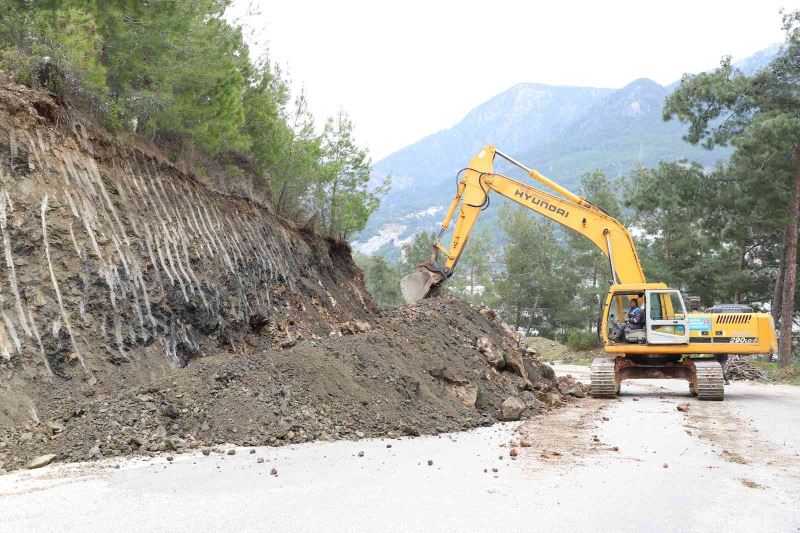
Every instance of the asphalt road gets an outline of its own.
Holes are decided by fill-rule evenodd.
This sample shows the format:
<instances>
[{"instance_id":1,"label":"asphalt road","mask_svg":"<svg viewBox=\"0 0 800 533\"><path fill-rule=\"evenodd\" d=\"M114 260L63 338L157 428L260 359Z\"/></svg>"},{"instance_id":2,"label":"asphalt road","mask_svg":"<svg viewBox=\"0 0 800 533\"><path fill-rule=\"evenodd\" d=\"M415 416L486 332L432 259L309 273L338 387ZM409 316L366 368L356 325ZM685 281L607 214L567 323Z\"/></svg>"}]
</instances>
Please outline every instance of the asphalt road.
<instances>
[{"instance_id":1,"label":"asphalt road","mask_svg":"<svg viewBox=\"0 0 800 533\"><path fill-rule=\"evenodd\" d=\"M665 380L626 383L618 400L604 401L588 399L548 416L462 433L433 437L317 443L281 448L236 448L236 454L180 454L170 463L164 458L115 460L89 464L58 465L0 476L0 528L4 531L209 531L238 530L285 531L706 531L800 531L800 387L741 383L726 387L725 403L700 403L689 397L687 384ZM514 460L509 456L511 442L527 441ZM676 410L680 403L690 404L687 413ZM586 369L564 368L576 376Z\"/></svg>"}]
</instances>

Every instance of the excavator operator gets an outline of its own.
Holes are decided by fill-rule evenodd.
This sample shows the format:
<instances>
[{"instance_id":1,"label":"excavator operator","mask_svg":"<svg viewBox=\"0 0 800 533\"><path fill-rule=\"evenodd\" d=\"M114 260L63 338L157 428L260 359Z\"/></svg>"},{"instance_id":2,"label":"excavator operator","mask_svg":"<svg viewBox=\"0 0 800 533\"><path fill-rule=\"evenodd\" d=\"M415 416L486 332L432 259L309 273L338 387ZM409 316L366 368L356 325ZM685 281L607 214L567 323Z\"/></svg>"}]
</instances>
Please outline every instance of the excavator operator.
<instances>
[{"instance_id":1,"label":"excavator operator","mask_svg":"<svg viewBox=\"0 0 800 533\"><path fill-rule=\"evenodd\" d=\"M626 323L630 330L643 329L645 320L644 311L639 306L636 298L630 300Z\"/></svg>"}]
</instances>

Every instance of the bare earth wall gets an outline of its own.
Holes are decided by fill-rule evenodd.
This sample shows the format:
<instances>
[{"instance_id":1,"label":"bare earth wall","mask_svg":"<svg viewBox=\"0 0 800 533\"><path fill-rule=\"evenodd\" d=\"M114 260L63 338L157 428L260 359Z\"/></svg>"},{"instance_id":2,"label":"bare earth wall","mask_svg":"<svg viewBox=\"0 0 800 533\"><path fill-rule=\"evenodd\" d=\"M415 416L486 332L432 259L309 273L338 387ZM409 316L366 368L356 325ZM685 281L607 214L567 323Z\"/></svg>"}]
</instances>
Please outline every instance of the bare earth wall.
<instances>
[{"instance_id":1,"label":"bare earth wall","mask_svg":"<svg viewBox=\"0 0 800 533\"><path fill-rule=\"evenodd\" d=\"M278 343L291 338L328 334L333 324L371 316L376 312L347 246L298 230L267 209L245 200L216 194L182 173L155 150L122 145L104 131L72 115L49 96L17 85L1 84L0 89L0 228L3 249L0 261L0 426L46 416L48 401L67 401L71 395L93 396L98 389L153 381L205 354L238 348L251 331Z\"/></svg>"}]
</instances>

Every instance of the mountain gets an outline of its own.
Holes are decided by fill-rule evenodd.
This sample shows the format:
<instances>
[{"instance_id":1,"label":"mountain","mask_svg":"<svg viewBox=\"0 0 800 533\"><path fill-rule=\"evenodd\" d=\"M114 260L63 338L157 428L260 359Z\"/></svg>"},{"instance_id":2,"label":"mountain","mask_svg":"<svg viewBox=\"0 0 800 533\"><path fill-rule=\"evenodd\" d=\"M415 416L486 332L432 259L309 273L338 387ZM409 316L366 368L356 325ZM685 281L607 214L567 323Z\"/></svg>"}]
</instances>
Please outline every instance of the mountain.
<instances>
[{"instance_id":1,"label":"mountain","mask_svg":"<svg viewBox=\"0 0 800 533\"><path fill-rule=\"evenodd\" d=\"M560 183L575 190L581 175L599 168L611 176L620 176L641 165L652 166L663 160L692 159L709 167L727 159L730 149L708 151L681 141L686 127L675 121L663 122L662 109L665 98L676 88L679 82L664 86L643 77L619 89L553 86L535 83L518 84L474 108L457 125L428 136L374 164L373 177L378 180L391 173L393 186L366 227L353 242L354 249L367 254L378 252L397 257L400 246L420 231L435 231L445 208L454 196L457 173L484 144L492 143ZM735 64L748 74L768 64L779 51L781 45L773 45ZM484 217L492 219L497 211L490 209ZM498 171L507 172L509 167L498 165Z\"/></svg>"}]
</instances>

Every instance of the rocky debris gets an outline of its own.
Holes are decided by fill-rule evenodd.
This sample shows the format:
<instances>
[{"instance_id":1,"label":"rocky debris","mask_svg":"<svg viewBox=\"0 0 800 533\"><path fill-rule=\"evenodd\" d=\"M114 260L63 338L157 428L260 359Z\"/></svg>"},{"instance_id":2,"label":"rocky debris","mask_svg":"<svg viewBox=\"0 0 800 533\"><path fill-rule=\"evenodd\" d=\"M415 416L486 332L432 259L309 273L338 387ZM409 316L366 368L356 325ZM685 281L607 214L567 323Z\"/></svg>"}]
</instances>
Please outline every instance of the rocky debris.
<instances>
[{"instance_id":1,"label":"rocky debris","mask_svg":"<svg viewBox=\"0 0 800 533\"><path fill-rule=\"evenodd\" d=\"M502 403L501 408L500 419L506 421L514 421L519 419L526 408L526 404L520 398L513 396L509 397Z\"/></svg>"},{"instance_id":2,"label":"rocky debris","mask_svg":"<svg viewBox=\"0 0 800 533\"><path fill-rule=\"evenodd\" d=\"M278 474L278 472L277 468L273 467L270 472L270 475L275 476L279 475Z\"/></svg>"},{"instance_id":3,"label":"rocky debris","mask_svg":"<svg viewBox=\"0 0 800 533\"><path fill-rule=\"evenodd\" d=\"M57 455L55 454L45 454L37 457L31 460L27 465L27 469L35 469L43 467L50 464L56 459Z\"/></svg>"},{"instance_id":4,"label":"rocky debris","mask_svg":"<svg viewBox=\"0 0 800 533\"><path fill-rule=\"evenodd\" d=\"M688 412L689 408L689 404L687 403L681 403L676 406L676 409L681 412Z\"/></svg>"},{"instance_id":5,"label":"rocky debris","mask_svg":"<svg viewBox=\"0 0 800 533\"><path fill-rule=\"evenodd\" d=\"M751 480L749 480L745 478L740 478L741 483L745 486L749 488L759 489L763 489L767 487Z\"/></svg>"},{"instance_id":6,"label":"rocky debris","mask_svg":"<svg viewBox=\"0 0 800 533\"><path fill-rule=\"evenodd\" d=\"M567 395L579 398L584 398L590 391L590 386L577 382L570 374L565 376L561 376L557 378L557 385L559 390L563 395L567 396Z\"/></svg>"},{"instance_id":7,"label":"rocky debris","mask_svg":"<svg viewBox=\"0 0 800 533\"><path fill-rule=\"evenodd\" d=\"M478 397L478 386L472 384L467 383L463 384L452 384L448 385L448 389L459 402L468 407L474 407Z\"/></svg>"},{"instance_id":8,"label":"rocky debris","mask_svg":"<svg viewBox=\"0 0 800 533\"><path fill-rule=\"evenodd\" d=\"M259 464L260 464L264 463L264 459L263 457L259 457L256 462Z\"/></svg>"},{"instance_id":9,"label":"rocky debris","mask_svg":"<svg viewBox=\"0 0 800 533\"><path fill-rule=\"evenodd\" d=\"M488 320L493 321L496 319L496 313L491 309L487 307L483 307L479 309L479 313L485 318Z\"/></svg>"},{"instance_id":10,"label":"rocky debris","mask_svg":"<svg viewBox=\"0 0 800 533\"><path fill-rule=\"evenodd\" d=\"M87 460L133 454L149 455L211 449L226 444L250 448L263 445L274 446L320 440L410 436L464 430L504 419L501 405L513 395L530 414L563 404L564 398L551 374L552 369L531 357L497 323L484 320L472 306L453 297L442 297L387 311L371 321L371 330L360 334L299 340L290 353L274 346L269 338L250 337L251 349L232 355L226 353L198 358L186 367L146 385L111 390L96 386L102 393L80 398L81 416L75 416L77 398L50 403L48 419L64 426L58 433L45 423L30 421L2 432L7 448L0 447L0 457L7 469L19 468L34 456L57 451L61 460ZM509 367L497 370L476 347L475 338L484 337L493 350L519 354L527 375L525 380Z\"/></svg>"},{"instance_id":11,"label":"rocky debris","mask_svg":"<svg viewBox=\"0 0 800 533\"><path fill-rule=\"evenodd\" d=\"M512 350L506 350L503 355L504 359L504 368L516 374L522 378L527 389L533 388L533 385L529 379L523 357L524 351L517 349Z\"/></svg>"},{"instance_id":12,"label":"rocky debris","mask_svg":"<svg viewBox=\"0 0 800 533\"><path fill-rule=\"evenodd\" d=\"M433 460L431 459L430 458L427 462L428 466L432 466L433 464Z\"/></svg>"},{"instance_id":13,"label":"rocky debris","mask_svg":"<svg viewBox=\"0 0 800 533\"><path fill-rule=\"evenodd\" d=\"M548 407L555 408L563 406L565 402L561 393L556 391L538 391L535 395L536 400L542 403Z\"/></svg>"},{"instance_id":14,"label":"rocky debris","mask_svg":"<svg viewBox=\"0 0 800 533\"><path fill-rule=\"evenodd\" d=\"M511 448L509 451L509 456L513 458L517 457L518 456L518 452L517 448Z\"/></svg>"},{"instance_id":15,"label":"rocky debris","mask_svg":"<svg viewBox=\"0 0 800 533\"><path fill-rule=\"evenodd\" d=\"M372 326L369 322L357 320L352 320L346 322L339 325L339 332L344 335L353 335L357 334L366 333L372 330Z\"/></svg>"},{"instance_id":16,"label":"rocky debris","mask_svg":"<svg viewBox=\"0 0 800 533\"><path fill-rule=\"evenodd\" d=\"M364 457L365 454L364 451L359 451L357 455L359 456L357 457Z\"/></svg>"},{"instance_id":17,"label":"rocky debris","mask_svg":"<svg viewBox=\"0 0 800 533\"><path fill-rule=\"evenodd\" d=\"M297 344L297 340L292 337L290 337L280 342L280 346L281 348L286 349L293 347Z\"/></svg>"},{"instance_id":18,"label":"rocky debris","mask_svg":"<svg viewBox=\"0 0 800 533\"><path fill-rule=\"evenodd\" d=\"M490 340L486 337L479 337L476 341L476 347L484 356L488 364L501 371L505 365L505 359L502 351L495 351Z\"/></svg>"}]
</instances>

